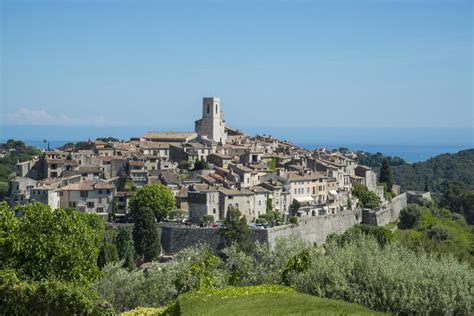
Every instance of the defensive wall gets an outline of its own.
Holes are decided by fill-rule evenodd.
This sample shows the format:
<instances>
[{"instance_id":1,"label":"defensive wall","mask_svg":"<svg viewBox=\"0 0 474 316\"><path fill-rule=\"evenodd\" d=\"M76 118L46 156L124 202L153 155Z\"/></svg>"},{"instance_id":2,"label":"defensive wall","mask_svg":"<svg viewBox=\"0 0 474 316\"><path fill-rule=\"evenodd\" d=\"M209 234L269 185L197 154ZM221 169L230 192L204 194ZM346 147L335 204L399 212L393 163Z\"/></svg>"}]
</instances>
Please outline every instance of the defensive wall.
<instances>
[{"instance_id":1,"label":"defensive wall","mask_svg":"<svg viewBox=\"0 0 474 316\"><path fill-rule=\"evenodd\" d=\"M293 237L313 243L321 244L325 242L327 236L333 233L342 233L351 227L357 224L362 223L380 226L385 225L398 219L400 210L407 206L407 198L405 193L392 199L391 203L384 209L379 211L369 210L363 210L347 211L335 214L331 214L320 216L298 218L299 221L297 225L288 225L278 226L267 229L254 229L250 232L252 241L268 242L270 246L275 245L276 240L281 237ZM164 224L161 228L161 243L163 251L167 254L174 254L187 247L196 245L200 243L205 243L215 250L219 249L222 245L222 238L218 228L206 228L179 226L172 224Z\"/></svg>"},{"instance_id":2,"label":"defensive wall","mask_svg":"<svg viewBox=\"0 0 474 316\"><path fill-rule=\"evenodd\" d=\"M375 210L367 209L362 209L362 223L371 225L380 226L384 226L399 219L400 210L407 207L407 193L402 193L392 199L391 203L386 207L382 209Z\"/></svg>"}]
</instances>

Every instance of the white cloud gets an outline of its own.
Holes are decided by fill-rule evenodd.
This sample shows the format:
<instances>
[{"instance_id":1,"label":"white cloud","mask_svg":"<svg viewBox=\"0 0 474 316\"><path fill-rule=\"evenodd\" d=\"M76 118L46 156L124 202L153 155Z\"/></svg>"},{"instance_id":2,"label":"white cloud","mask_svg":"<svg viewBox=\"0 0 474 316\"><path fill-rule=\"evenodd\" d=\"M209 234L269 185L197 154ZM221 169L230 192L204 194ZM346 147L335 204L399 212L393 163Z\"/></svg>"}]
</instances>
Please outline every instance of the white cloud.
<instances>
[{"instance_id":1,"label":"white cloud","mask_svg":"<svg viewBox=\"0 0 474 316\"><path fill-rule=\"evenodd\" d=\"M43 109L38 109L40 110L25 108L19 108L16 112L10 113L4 113L2 116L2 121L4 124L21 125L106 125L110 125L110 122L105 119L102 115L89 117L71 117L62 113L51 114Z\"/></svg>"}]
</instances>

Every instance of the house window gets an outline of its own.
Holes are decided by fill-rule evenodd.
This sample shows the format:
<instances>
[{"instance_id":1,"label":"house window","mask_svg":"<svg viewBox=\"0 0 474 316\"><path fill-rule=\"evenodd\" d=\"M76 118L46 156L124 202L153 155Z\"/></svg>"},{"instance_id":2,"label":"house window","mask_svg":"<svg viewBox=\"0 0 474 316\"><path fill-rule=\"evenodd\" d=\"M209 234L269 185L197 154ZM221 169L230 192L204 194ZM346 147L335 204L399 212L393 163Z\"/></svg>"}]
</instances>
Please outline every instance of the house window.
<instances>
[{"instance_id":1,"label":"house window","mask_svg":"<svg viewBox=\"0 0 474 316\"><path fill-rule=\"evenodd\" d=\"M87 202L87 207L90 208L94 208L94 202Z\"/></svg>"},{"instance_id":2,"label":"house window","mask_svg":"<svg viewBox=\"0 0 474 316\"><path fill-rule=\"evenodd\" d=\"M59 193L58 191L58 196L62 197L63 196L63 192L61 190Z\"/></svg>"},{"instance_id":3,"label":"house window","mask_svg":"<svg viewBox=\"0 0 474 316\"><path fill-rule=\"evenodd\" d=\"M259 206L261 206L261 200L259 200Z\"/></svg>"},{"instance_id":4,"label":"house window","mask_svg":"<svg viewBox=\"0 0 474 316\"><path fill-rule=\"evenodd\" d=\"M104 211L103 207L98 207L96 211L99 213L102 213Z\"/></svg>"},{"instance_id":5,"label":"house window","mask_svg":"<svg viewBox=\"0 0 474 316\"><path fill-rule=\"evenodd\" d=\"M101 190L99 190L98 193L101 194L104 192Z\"/></svg>"},{"instance_id":6,"label":"house window","mask_svg":"<svg viewBox=\"0 0 474 316\"><path fill-rule=\"evenodd\" d=\"M69 207L75 208L76 206L76 202L69 202Z\"/></svg>"},{"instance_id":7,"label":"house window","mask_svg":"<svg viewBox=\"0 0 474 316\"><path fill-rule=\"evenodd\" d=\"M111 190L110 192L110 189L107 189L106 192L108 194L110 194Z\"/></svg>"},{"instance_id":8,"label":"house window","mask_svg":"<svg viewBox=\"0 0 474 316\"><path fill-rule=\"evenodd\" d=\"M213 208L213 214L216 214L216 208Z\"/></svg>"},{"instance_id":9,"label":"house window","mask_svg":"<svg viewBox=\"0 0 474 316\"><path fill-rule=\"evenodd\" d=\"M80 197L88 197L88 191L81 191L80 193Z\"/></svg>"}]
</instances>

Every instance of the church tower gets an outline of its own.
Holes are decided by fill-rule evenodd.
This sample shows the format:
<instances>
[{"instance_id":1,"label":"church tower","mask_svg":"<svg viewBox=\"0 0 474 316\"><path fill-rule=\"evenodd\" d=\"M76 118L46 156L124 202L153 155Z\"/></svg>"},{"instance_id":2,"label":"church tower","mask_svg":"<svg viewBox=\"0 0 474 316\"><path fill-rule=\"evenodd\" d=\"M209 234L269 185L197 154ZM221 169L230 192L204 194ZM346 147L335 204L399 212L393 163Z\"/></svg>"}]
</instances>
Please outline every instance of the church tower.
<instances>
[{"instance_id":1,"label":"church tower","mask_svg":"<svg viewBox=\"0 0 474 316\"><path fill-rule=\"evenodd\" d=\"M216 142L224 144L226 141L227 135L225 131L225 122L223 118L223 114L221 111L221 105L219 97L204 97L202 104L202 119L195 122L195 129L199 136L205 137Z\"/></svg>"}]
</instances>

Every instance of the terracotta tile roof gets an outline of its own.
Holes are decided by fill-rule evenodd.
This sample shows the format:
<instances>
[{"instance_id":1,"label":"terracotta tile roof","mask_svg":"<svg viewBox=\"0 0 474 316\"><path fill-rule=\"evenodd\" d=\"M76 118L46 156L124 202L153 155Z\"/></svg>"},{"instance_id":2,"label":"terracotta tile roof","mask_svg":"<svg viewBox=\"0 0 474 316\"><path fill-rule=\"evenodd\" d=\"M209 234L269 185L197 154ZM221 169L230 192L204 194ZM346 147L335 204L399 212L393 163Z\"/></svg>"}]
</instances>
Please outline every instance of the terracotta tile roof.
<instances>
[{"instance_id":1,"label":"terracotta tile roof","mask_svg":"<svg viewBox=\"0 0 474 316\"><path fill-rule=\"evenodd\" d=\"M179 141L180 140L186 140L195 137L197 137L197 133L193 132L157 132L151 131L146 133L145 132L144 138L151 139L162 139Z\"/></svg>"}]
</instances>

